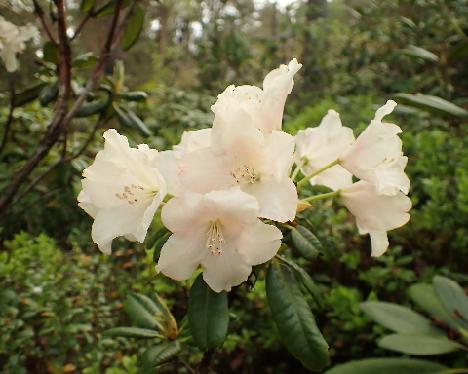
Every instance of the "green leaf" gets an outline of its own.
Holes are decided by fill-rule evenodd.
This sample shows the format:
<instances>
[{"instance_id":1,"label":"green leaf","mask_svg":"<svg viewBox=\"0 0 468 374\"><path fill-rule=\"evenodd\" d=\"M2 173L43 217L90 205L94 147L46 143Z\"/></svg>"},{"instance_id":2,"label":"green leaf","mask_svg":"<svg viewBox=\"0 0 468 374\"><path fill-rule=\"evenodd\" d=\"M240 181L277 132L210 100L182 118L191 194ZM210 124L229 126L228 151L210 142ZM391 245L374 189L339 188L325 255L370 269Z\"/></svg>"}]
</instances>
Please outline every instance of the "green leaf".
<instances>
[{"instance_id":1,"label":"green leaf","mask_svg":"<svg viewBox=\"0 0 468 374\"><path fill-rule=\"evenodd\" d=\"M159 238L163 237L162 236L168 232L167 228L163 227L158 230L154 232L147 236L147 239L146 239L144 244L146 249L151 249L155 245Z\"/></svg>"},{"instance_id":2,"label":"green leaf","mask_svg":"<svg viewBox=\"0 0 468 374\"><path fill-rule=\"evenodd\" d=\"M80 11L83 13L87 13L93 8L95 1L96 0L82 0L80 6Z\"/></svg>"},{"instance_id":3,"label":"green leaf","mask_svg":"<svg viewBox=\"0 0 468 374\"><path fill-rule=\"evenodd\" d=\"M136 42L143 28L144 22L145 13L140 6L135 6L131 15L128 21L123 35L121 41L121 48L125 51L131 48Z\"/></svg>"},{"instance_id":4,"label":"green leaf","mask_svg":"<svg viewBox=\"0 0 468 374\"><path fill-rule=\"evenodd\" d=\"M428 95L420 94L411 94L399 93L394 95L395 98L400 99L404 103L408 105L423 109L431 112L458 117L464 118L468 116L468 111L444 99L437 96Z\"/></svg>"},{"instance_id":5,"label":"green leaf","mask_svg":"<svg viewBox=\"0 0 468 374\"><path fill-rule=\"evenodd\" d=\"M124 126L132 128L137 129L142 132L145 136L151 135L151 132L142 121L138 117L134 112L123 107L113 102L113 107L115 111L118 121Z\"/></svg>"},{"instance_id":6,"label":"green leaf","mask_svg":"<svg viewBox=\"0 0 468 374\"><path fill-rule=\"evenodd\" d=\"M177 355L180 351L180 346L179 342L176 341L172 342L168 342L164 343L148 348L143 354L141 358L141 364L143 368L143 372L150 372L154 368L168 361Z\"/></svg>"},{"instance_id":7,"label":"green leaf","mask_svg":"<svg viewBox=\"0 0 468 374\"><path fill-rule=\"evenodd\" d=\"M443 305L449 314L458 320L463 320L468 323L468 298L464 291L458 283L447 278L442 276L435 276L433 280L433 284L436 292Z\"/></svg>"},{"instance_id":8,"label":"green leaf","mask_svg":"<svg viewBox=\"0 0 468 374\"><path fill-rule=\"evenodd\" d=\"M40 94L42 90L47 84L43 82L40 82L30 87L15 95L15 106L20 106L28 103L32 101L37 98Z\"/></svg>"},{"instance_id":9,"label":"green leaf","mask_svg":"<svg viewBox=\"0 0 468 374\"><path fill-rule=\"evenodd\" d=\"M444 307L438 297L432 284L422 283L418 283L412 285L409 289L409 295L413 302L427 313L433 317L446 323L452 328L456 330L461 327L460 323L451 316Z\"/></svg>"},{"instance_id":10,"label":"green leaf","mask_svg":"<svg viewBox=\"0 0 468 374\"><path fill-rule=\"evenodd\" d=\"M289 265L293 270L295 274L296 278L301 284L304 291L310 294L313 298L315 302L318 307L323 307L323 298L322 293L319 288L314 281L304 269L293 261L282 256L277 254L277 257L282 261Z\"/></svg>"},{"instance_id":11,"label":"green leaf","mask_svg":"<svg viewBox=\"0 0 468 374\"><path fill-rule=\"evenodd\" d=\"M401 358L374 358L370 359L356 360L344 364L338 365L325 372L325 374L406 374L440 374L448 368L438 363L419 359Z\"/></svg>"},{"instance_id":12,"label":"green leaf","mask_svg":"<svg viewBox=\"0 0 468 374\"><path fill-rule=\"evenodd\" d=\"M107 98L104 98L87 103L84 103L81 107L81 108L76 111L75 116L75 117L80 118L87 117L101 113L108 107L110 101L110 97L105 97Z\"/></svg>"},{"instance_id":13,"label":"green leaf","mask_svg":"<svg viewBox=\"0 0 468 374\"><path fill-rule=\"evenodd\" d=\"M44 44L43 49L43 60L49 62L56 64L58 64L59 60L59 57L58 46L50 41Z\"/></svg>"},{"instance_id":14,"label":"green leaf","mask_svg":"<svg viewBox=\"0 0 468 374\"><path fill-rule=\"evenodd\" d=\"M292 240L295 247L304 258L311 260L314 260L320 252L324 250L320 242L314 234L310 231L304 227L299 225L292 230Z\"/></svg>"},{"instance_id":15,"label":"green leaf","mask_svg":"<svg viewBox=\"0 0 468 374\"><path fill-rule=\"evenodd\" d=\"M360 304L361 308L365 314L376 322L393 331L405 334L422 334L439 335L444 333L433 326L429 320L406 307L395 304L385 302L369 301Z\"/></svg>"},{"instance_id":16,"label":"green leaf","mask_svg":"<svg viewBox=\"0 0 468 374\"><path fill-rule=\"evenodd\" d=\"M275 261L270 264L267 272L266 281L266 287L267 297L274 321L278 328L281 338L289 352L301 362L303 366L311 370L319 371L329 364L329 358L328 345L317 326L313 315L301 292L292 270L285 264Z\"/></svg>"},{"instance_id":17,"label":"green leaf","mask_svg":"<svg viewBox=\"0 0 468 374\"><path fill-rule=\"evenodd\" d=\"M117 3L116 0L110 0L102 6L96 10L95 14L93 15L96 17L102 17L110 15L114 13L115 9ZM129 5L130 4L130 0L123 0L122 4L121 5L121 9L123 9Z\"/></svg>"},{"instance_id":18,"label":"green leaf","mask_svg":"<svg viewBox=\"0 0 468 374\"><path fill-rule=\"evenodd\" d=\"M145 92L139 91L135 91L133 92L125 92L118 95L118 98L120 98L126 101L138 101L136 102L144 101L146 100L148 96Z\"/></svg>"},{"instance_id":19,"label":"green leaf","mask_svg":"<svg viewBox=\"0 0 468 374\"><path fill-rule=\"evenodd\" d=\"M156 319L156 314L158 310L147 303L133 293L128 295L124 305L125 310L129 317L135 324L144 328L148 328L153 329L157 328L161 330L161 326L159 325Z\"/></svg>"},{"instance_id":20,"label":"green leaf","mask_svg":"<svg viewBox=\"0 0 468 374\"><path fill-rule=\"evenodd\" d=\"M132 327L115 327L117 328L112 328L105 331L104 336L117 337L141 338L160 338L161 334L157 331L149 329L144 328Z\"/></svg>"},{"instance_id":21,"label":"green leaf","mask_svg":"<svg viewBox=\"0 0 468 374\"><path fill-rule=\"evenodd\" d=\"M129 116L130 121L132 121L132 126L138 129L143 135L148 136L152 134L152 133L144 123L133 111L129 110L127 110L128 118Z\"/></svg>"},{"instance_id":22,"label":"green leaf","mask_svg":"<svg viewBox=\"0 0 468 374\"><path fill-rule=\"evenodd\" d=\"M439 337L418 335L393 334L383 337L378 343L379 347L398 352L413 355L440 355L449 353L461 349L459 344L444 337Z\"/></svg>"},{"instance_id":23,"label":"green leaf","mask_svg":"<svg viewBox=\"0 0 468 374\"><path fill-rule=\"evenodd\" d=\"M41 92L39 98L41 106L46 106L51 102L57 98L58 94L59 87L58 82L56 82L44 87Z\"/></svg>"},{"instance_id":24,"label":"green leaf","mask_svg":"<svg viewBox=\"0 0 468 374\"><path fill-rule=\"evenodd\" d=\"M162 248L172 234L171 232L167 232L162 236L155 242L155 246L153 256L153 261L156 262L158 261L161 251Z\"/></svg>"},{"instance_id":25,"label":"green leaf","mask_svg":"<svg viewBox=\"0 0 468 374\"><path fill-rule=\"evenodd\" d=\"M420 58L429 61L437 62L439 60L438 56L431 52L425 49L413 45L409 45L406 49L401 50L401 52L408 56Z\"/></svg>"},{"instance_id":26,"label":"green leaf","mask_svg":"<svg viewBox=\"0 0 468 374\"><path fill-rule=\"evenodd\" d=\"M93 66L97 63L98 59L93 53L89 52L80 55L74 58L72 63L73 67L78 68L88 68Z\"/></svg>"},{"instance_id":27,"label":"green leaf","mask_svg":"<svg viewBox=\"0 0 468 374\"><path fill-rule=\"evenodd\" d=\"M227 333L229 320L228 301L226 292L224 291L217 293L210 288L205 282L200 274L195 281L190 289L188 307L188 317L189 327L195 342L198 347L205 351L223 343Z\"/></svg>"}]
</instances>

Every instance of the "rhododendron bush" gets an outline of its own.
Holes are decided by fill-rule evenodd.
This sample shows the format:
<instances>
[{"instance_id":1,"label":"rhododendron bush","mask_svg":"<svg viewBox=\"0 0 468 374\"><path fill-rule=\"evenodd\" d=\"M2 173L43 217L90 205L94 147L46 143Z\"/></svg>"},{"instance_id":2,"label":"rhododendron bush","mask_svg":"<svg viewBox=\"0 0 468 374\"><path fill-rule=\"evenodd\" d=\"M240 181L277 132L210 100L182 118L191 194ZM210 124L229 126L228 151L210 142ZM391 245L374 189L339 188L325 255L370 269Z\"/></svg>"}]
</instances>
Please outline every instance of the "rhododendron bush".
<instances>
[{"instance_id":1,"label":"rhododendron bush","mask_svg":"<svg viewBox=\"0 0 468 374\"><path fill-rule=\"evenodd\" d=\"M295 222L296 213L306 209L314 209L318 200L331 199L344 206L354 215L357 228L362 235L370 234L370 256L383 256L389 245L387 232L405 225L409 221L410 200L407 196L410 182L404 171L408 160L403 154L399 126L384 121L397 104L391 99L378 109L367 128L356 137L351 129L342 125L339 114L331 109L319 125L299 132L294 136L282 130L282 120L285 103L294 86L294 79L302 65L293 59L265 76L262 88L251 86L228 86L212 107L214 118L212 128L185 132L179 144L171 150L160 152L143 144L131 148L127 138L111 128L104 133L104 148L96 156L94 163L83 171L82 190L78 197L79 205L93 218L92 237L102 252L111 255L113 238L121 237L143 243L147 236L160 241L155 254L157 272L177 281L189 280L199 271L201 276L193 285L190 299L209 296L222 305L228 291L249 279L255 266L268 263L266 279L268 297L278 328L290 351L309 369L319 369L328 364L328 345L315 324L313 315L307 307L297 306L298 312L289 311L288 299L291 292L301 293L292 282L295 273L304 274L300 267L291 266L280 254L287 249L287 235L291 230L304 240L302 251L313 258L313 234ZM189 321L194 338L200 347L207 349L222 342L227 331L213 331L214 339L199 337L199 319L190 316L198 312L189 310ZM305 331L298 331L294 318L307 319ZM205 318L220 319L227 309L221 308ZM330 192L314 194L314 186L325 186ZM161 223L153 228L152 221Z\"/></svg>"},{"instance_id":2,"label":"rhododendron bush","mask_svg":"<svg viewBox=\"0 0 468 374\"><path fill-rule=\"evenodd\" d=\"M401 1L209 0L7 0L0 3L0 313L0 372L10 373L256 373L323 372L333 374L466 372L468 336L468 303L466 283L468 160L466 152L467 86L467 12L466 1ZM411 356L452 355L442 360L389 356L390 352Z\"/></svg>"}]
</instances>

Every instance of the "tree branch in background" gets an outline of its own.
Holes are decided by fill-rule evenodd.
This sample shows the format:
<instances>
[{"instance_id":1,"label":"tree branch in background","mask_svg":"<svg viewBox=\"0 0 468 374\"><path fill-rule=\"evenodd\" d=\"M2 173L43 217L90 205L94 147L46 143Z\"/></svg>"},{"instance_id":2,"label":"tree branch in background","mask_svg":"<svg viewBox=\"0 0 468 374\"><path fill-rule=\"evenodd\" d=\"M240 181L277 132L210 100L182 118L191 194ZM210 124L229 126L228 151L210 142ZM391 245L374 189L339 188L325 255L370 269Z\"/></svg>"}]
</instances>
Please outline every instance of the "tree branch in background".
<instances>
[{"instance_id":1,"label":"tree branch in background","mask_svg":"<svg viewBox=\"0 0 468 374\"><path fill-rule=\"evenodd\" d=\"M22 168L17 172L8 186L3 193L0 199L0 214L3 215L10 207L20 187L26 180L29 175L45 157L58 140L63 128L65 128L86 99L88 95L95 87L99 79L103 72L110 55L111 48L114 48L119 39L115 37L122 4L122 0L117 0L111 24L104 47L99 60L95 68L87 82L84 89L71 108L67 111L68 100L70 93L71 68L70 61L70 50L66 33L66 24L64 3L63 0L55 0L58 11L59 51L59 95L56 107L55 115L44 136L33 154ZM122 23L119 27L123 27Z\"/></svg>"},{"instance_id":2,"label":"tree branch in background","mask_svg":"<svg viewBox=\"0 0 468 374\"><path fill-rule=\"evenodd\" d=\"M50 30L44 16L44 12L43 10L37 2L37 0L33 0L34 10L35 13L39 19L44 30L48 36L51 42L55 44L56 45L58 45L58 43L55 39Z\"/></svg>"},{"instance_id":3,"label":"tree branch in background","mask_svg":"<svg viewBox=\"0 0 468 374\"><path fill-rule=\"evenodd\" d=\"M6 144L7 140L11 127L11 126L13 119L13 114L15 106L15 92L14 83L12 83L10 93L10 101L9 110L6 122L5 122L2 140L0 146L0 154L2 153Z\"/></svg>"},{"instance_id":4,"label":"tree branch in background","mask_svg":"<svg viewBox=\"0 0 468 374\"><path fill-rule=\"evenodd\" d=\"M94 13L93 9L92 11L91 9L87 14L82 20L75 31L73 35L70 39L70 41L72 41L80 34L82 30L85 25L93 15Z\"/></svg>"}]
</instances>

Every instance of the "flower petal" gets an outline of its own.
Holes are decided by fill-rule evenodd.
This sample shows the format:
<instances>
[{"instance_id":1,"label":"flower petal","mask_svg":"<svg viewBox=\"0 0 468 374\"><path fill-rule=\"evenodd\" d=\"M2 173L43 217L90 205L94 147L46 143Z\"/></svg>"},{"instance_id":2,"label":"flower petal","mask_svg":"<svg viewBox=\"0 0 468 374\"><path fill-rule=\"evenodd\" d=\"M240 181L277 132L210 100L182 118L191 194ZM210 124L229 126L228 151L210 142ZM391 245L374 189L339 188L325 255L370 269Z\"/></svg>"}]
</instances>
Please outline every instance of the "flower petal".
<instances>
[{"instance_id":1,"label":"flower petal","mask_svg":"<svg viewBox=\"0 0 468 374\"><path fill-rule=\"evenodd\" d=\"M289 221L294 219L296 213L297 201L298 201L296 187L291 179L287 177L280 180L266 177L255 183L243 187L244 191L254 196L257 200L260 206L259 216L265 218L281 222Z\"/></svg>"},{"instance_id":2,"label":"flower petal","mask_svg":"<svg viewBox=\"0 0 468 374\"><path fill-rule=\"evenodd\" d=\"M257 220L256 223L251 225L243 232L238 245L238 251L243 257L246 263L250 265L257 265L266 262L275 256L281 244L281 240L283 236L280 230L275 225L269 225Z\"/></svg>"},{"instance_id":3,"label":"flower petal","mask_svg":"<svg viewBox=\"0 0 468 374\"><path fill-rule=\"evenodd\" d=\"M388 237L386 231L373 231L369 233L371 238L371 256L376 257L378 257L385 253L385 252L388 248L389 244Z\"/></svg>"},{"instance_id":4,"label":"flower petal","mask_svg":"<svg viewBox=\"0 0 468 374\"><path fill-rule=\"evenodd\" d=\"M247 280L252 270L252 267L245 263L242 257L237 253L233 247L226 243L221 254L217 255L208 254L201 262L204 270L203 273L203 278L208 285L216 292L226 291L230 291L233 286L236 286Z\"/></svg>"},{"instance_id":5,"label":"flower petal","mask_svg":"<svg viewBox=\"0 0 468 374\"><path fill-rule=\"evenodd\" d=\"M294 137L282 131L272 131L271 134L265 136L265 153L264 157L270 173L268 174L274 175L276 178L281 179L288 176L294 159L293 158L295 144Z\"/></svg>"},{"instance_id":6,"label":"flower petal","mask_svg":"<svg viewBox=\"0 0 468 374\"><path fill-rule=\"evenodd\" d=\"M157 273L161 272L165 275L175 280L180 281L190 278L193 273L199 265L203 252L204 247L203 236L192 233L183 235L177 234L172 235L164 245L161 250L161 254L156 267Z\"/></svg>"},{"instance_id":7,"label":"flower petal","mask_svg":"<svg viewBox=\"0 0 468 374\"><path fill-rule=\"evenodd\" d=\"M339 165L336 165L322 172L318 175L310 180L310 185L322 185L330 188L335 191L349 186L352 184L352 174L345 169Z\"/></svg>"}]
</instances>

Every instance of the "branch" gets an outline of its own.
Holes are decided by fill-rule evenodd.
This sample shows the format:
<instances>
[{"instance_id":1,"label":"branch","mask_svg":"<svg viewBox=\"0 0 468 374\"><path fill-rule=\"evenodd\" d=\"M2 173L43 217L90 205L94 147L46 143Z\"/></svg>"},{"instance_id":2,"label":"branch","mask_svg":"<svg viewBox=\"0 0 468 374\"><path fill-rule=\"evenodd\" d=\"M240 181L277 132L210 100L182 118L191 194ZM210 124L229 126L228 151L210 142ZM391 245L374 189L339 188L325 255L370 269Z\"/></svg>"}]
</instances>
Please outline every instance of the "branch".
<instances>
[{"instance_id":1,"label":"branch","mask_svg":"<svg viewBox=\"0 0 468 374\"><path fill-rule=\"evenodd\" d=\"M102 118L100 115L87 139L79 149L78 151L68 157L64 154L62 154L62 157L54 163L46 170L42 173L36 176L16 198L14 201L14 205L19 201L30 192L31 192L38 183L55 169L61 165L72 161L82 155L86 150L93 140L97 131L101 125L106 123L107 121L102 122ZM64 150L66 150L66 146L64 146Z\"/></svg>"},{"instance_id":2,"label":"branch","mask_svg":"<svg viewBox=\"0 0 468 374\"><path fill-rule=\"evenodd\" d=\"M80 23L77 28L73 35L70 39L70 41L73 41L80 33L85 25L94 14L93 10L90 10Z\"/></svg>"},{"instance_id":3,"label":"branch","mask_svg":"<svg viewBox=\"0 0 468 374\"><path fill-rule=\"evenodd\" d=\"M39 18L42 25L51 42L56 45L58 45L58 43L53 36L48 26L44 16L44 12L40 6L37 2L37 0L33 0L34 10L34 11Z\"/></svg>"},{"instance_id":4,"label":"branch","mask_svg":"<svg viewBox=\"0 0 468 374\"><path fill-rule=\"evenodd\" d=\"M59 79L60 83L58 104L56 113L45 135L36 150L23 167L16 173L11 182L2 195L0 199L0 215L2 215L9 209L16 194L29 175L40 162L49 152L58 139L63 128L67 126L83 103L88 95L94 88L103 72L110 55L110 51L116 44L119 38L114 38L116 31L122 3L122 0L117 0L115 9L112 21L104 47L99 60L83 91L77 99L71 108L67 113L67 102L70 85L60 81L60 78L64 79L66 74L60 67L65 56L61 56L63 52L69 49L66 33L64 14L63 0L55 0L59 11L59 27L60 39L59 50L61 62L59 66ZM64 66L69 67L70 65L65 62ZM123 27L122 23L119 27Z\"/></svg>"},{"instance_id":5,"label":"branch","mask_svg":"<svg viewBox=\"0 0 468 374\"><path fill-rule=\"evenodd\" d=\"M11 93L9 111L7 119L4 126L4 130L1 144L0 145L0 154L2 153L6 144L7 140L11 127L11 126L13 119L13 114L15 106L15 90L13 82L11 88Z\"/></svg>"}]
</instances>

